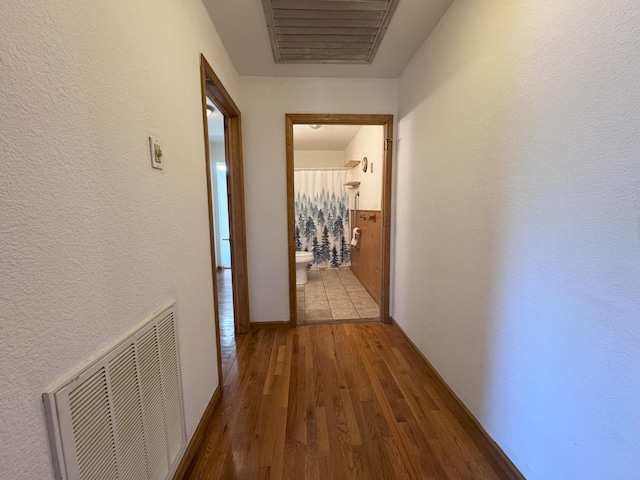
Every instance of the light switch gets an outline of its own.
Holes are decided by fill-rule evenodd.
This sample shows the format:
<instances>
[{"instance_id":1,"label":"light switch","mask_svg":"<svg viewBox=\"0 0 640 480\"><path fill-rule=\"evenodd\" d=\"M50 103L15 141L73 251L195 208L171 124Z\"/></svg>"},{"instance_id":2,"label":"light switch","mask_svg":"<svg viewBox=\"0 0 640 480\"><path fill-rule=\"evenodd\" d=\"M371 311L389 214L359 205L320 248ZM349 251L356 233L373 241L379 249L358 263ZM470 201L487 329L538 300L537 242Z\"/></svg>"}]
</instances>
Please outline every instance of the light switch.
<instances>
[{"instance_id":1,"label":"light switch","mask_svg":"<svg viewBox=\"0 0 640 480\"><path fill-rule=\"evenodd\" d=\"M153 168L163 170L164 160L162 150L158 142L155 138L150 136L149 138L150 152L151 160L151 164Z\"/></svg>"}]
</instances>

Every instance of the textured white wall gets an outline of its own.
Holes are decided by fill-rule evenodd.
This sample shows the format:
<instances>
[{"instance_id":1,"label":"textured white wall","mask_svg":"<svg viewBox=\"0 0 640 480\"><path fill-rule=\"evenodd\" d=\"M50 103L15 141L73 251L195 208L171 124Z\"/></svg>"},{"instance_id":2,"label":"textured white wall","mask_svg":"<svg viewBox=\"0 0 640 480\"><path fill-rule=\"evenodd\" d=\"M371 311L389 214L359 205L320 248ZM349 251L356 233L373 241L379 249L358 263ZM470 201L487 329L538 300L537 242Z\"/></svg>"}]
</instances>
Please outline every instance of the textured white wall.
<instances>
[{"instance_id":1,"label":"textured white wall","mask_svg":"<svg viewBox=\"0 0 640 480\"><path fill-rule=\"evenodd\" d=\"M640 11L635 0L608 2L589 0L506 2L462 0L455 3L399 79L399 115L393 294L394 316L478 419L528 479L640 479L640 109Z\"/></svg>"},{"instance_id":2,"label":"textured white wall","mask_svg":"<svg viewBox=\"0 0 640 480\"><path fill-rule=\"evenodd\" d=\"M4 0L0 33L0 238L0 433L0 462L3 478L40 480L53 477L41 398L42 393L172 298L176 299L188 432L191 436L217 383L202 119L200 101L199 55L202 50L231 94L237 99L238 78L200 0L83 2L79 0ZM151 170L147 136L152 133L158 137L167 160L164 172Z\"/></svg>"},{"instance_id":3,"label":"textured white wall","mask_svg":"<svg viewBox=\"0 0 640 480\"><path fill-rule=\"evenodd\" d=\"M294 164L295 168L307 168L330 167L343 167L344 163L344 151L314 151L296 150L294 153Z\"/></svg>"},{"instance_id":4,"label":"textured white wall","mask_svg":"<svg viewBox=\"0 0 640 480\"><path fill-rule=\"evenodd\" d=\"M289 317L288 292L286 179L285 113L373 113L394 114L396 110L396 80L332 79L242 77L243 121L246 209L251 312L253 321L287 321Z\"/></svg>"},{"instance_id":5,"label":"textured white wall","mask_svg":"<svg viewBox=\"0 0 640 480\"><path fill-rule=\"evenodd\" d=\"M378 125L371 125L363 127L345 149L345 160L360 160L361 163L349 171L348 181L361 181L360 186L356 189L349 189L350 208L355 208L354 199L356 192L360 192L358 208L362 210L380 210L381 206L384 142L383 127ZM368 163L367 172L362 172L362 158L367 157Z\"/></svg>"}]
</instances>

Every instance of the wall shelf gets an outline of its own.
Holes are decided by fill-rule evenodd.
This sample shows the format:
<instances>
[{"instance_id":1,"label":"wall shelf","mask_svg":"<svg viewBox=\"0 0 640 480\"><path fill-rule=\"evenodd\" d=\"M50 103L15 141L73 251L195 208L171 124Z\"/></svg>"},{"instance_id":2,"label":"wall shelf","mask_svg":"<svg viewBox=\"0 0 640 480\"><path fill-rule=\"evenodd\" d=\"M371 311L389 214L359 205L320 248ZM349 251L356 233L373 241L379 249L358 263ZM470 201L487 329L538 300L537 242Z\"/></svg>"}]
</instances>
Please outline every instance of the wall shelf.
<instances>
[{"instance_id":1,"label":"wall shelf","mask_svg":"<svg viewBox=\"0 0 640 480\"><path fill-rule=\"evenodd\" d=\"M344 168L351 168L356 167L359 163L360 165L360 160L349 160L344 164Z\"/></svg>"},{"instance_id":2,"label":"wall shelf","mask_svg":"<svg viewBox=\"0 0 640 480\"><path fill-rule=\"evenodd\" d=\"M346 183L345 182L344 186L347 186L351 188L355 188L359 187L361 182L359 181L351 181Z\"/></svg>"}]
</instances>

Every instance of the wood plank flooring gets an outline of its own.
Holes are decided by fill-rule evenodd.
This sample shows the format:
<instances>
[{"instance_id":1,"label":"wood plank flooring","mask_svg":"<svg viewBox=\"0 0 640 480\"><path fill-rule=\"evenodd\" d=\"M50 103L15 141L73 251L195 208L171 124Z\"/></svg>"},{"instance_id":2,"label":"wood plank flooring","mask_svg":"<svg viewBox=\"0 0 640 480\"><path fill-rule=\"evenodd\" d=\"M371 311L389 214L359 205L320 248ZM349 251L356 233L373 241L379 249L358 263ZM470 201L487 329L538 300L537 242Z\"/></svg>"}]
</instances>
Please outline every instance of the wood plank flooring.
<instances>
[{"instance_id":1,"label":"wood plank flooring","mask_svg":"<svg viewBox=\"0 0 640 480\"><path fill-rule=\"evenodd\" d=\"M209 424L205 442L191 470L185 478L208 479L484 479L508 478L477 447L446 404L442 394L421 357L415 352L395 326L378 323L305 325L294 329L257 329L235 338L236 344L224 346L224 391L221 405Z\"/></svg>"},{"instance_id":2,"label":"wood plank flooring","mask_svg":"<svg viewBox=\"0 0 640 480\"><path fill-rule=\"evenodd\" d=\"M227 378L230 369L236 361L236 345L234 327L233 297L231 271L230 269L223 269L218 271L216 276L218 297L218 309L220 330L221 342L221 351L223 378Z\"/></svg>"}]
</instances>

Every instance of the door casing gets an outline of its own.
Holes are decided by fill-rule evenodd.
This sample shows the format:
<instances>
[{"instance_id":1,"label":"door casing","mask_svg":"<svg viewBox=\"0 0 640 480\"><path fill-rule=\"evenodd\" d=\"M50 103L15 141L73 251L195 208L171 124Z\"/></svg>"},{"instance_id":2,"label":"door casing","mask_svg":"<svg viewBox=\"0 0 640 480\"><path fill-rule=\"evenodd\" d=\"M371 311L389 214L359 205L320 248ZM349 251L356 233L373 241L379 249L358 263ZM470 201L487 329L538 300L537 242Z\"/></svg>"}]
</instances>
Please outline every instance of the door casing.
<instances>
[{"instance_id":1,"label":"door casing","mask_svg":"<svg viewBox=\"0 0 640 480\"><path fill-rule=\"evenodd\" d=\"M212 195L212 185L206 102L208 96L224 116L225 161L227 168L232 269L232 279L235 333L246 333L250 331L250 319L247 265L243 167L241 124L241 112L222 84L205 57L201 54L201 76L202 110L205 140L206 172L208 197L212 268L216 322L216 334L218 338L218 365L221 370L220 343L216 271L214 226L213 221L214 207Z\"/></svg>"}]
</instances>

